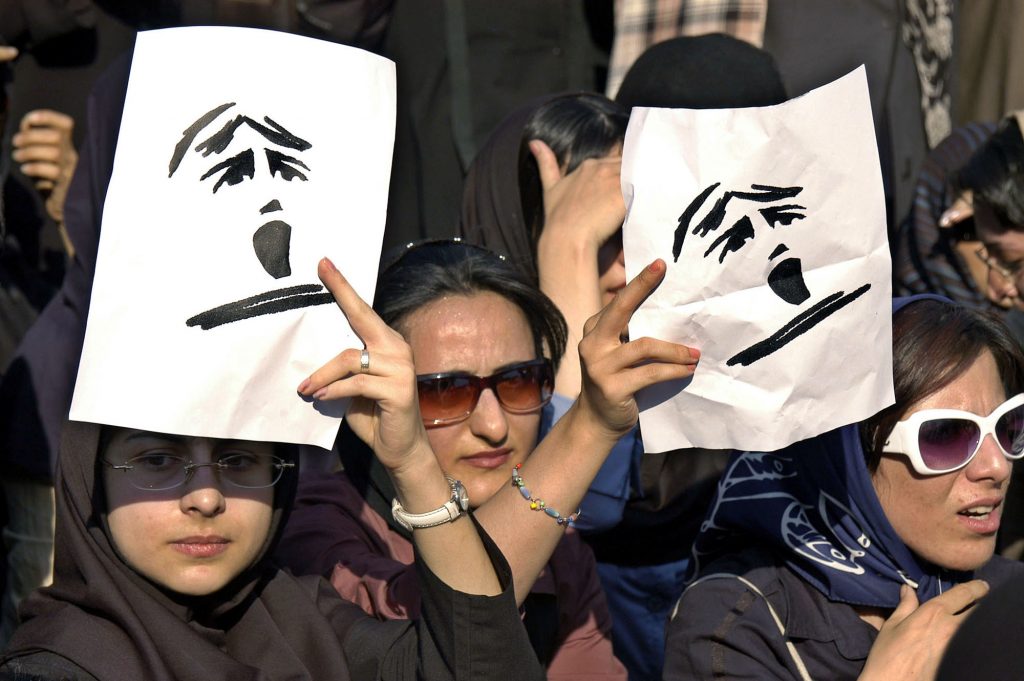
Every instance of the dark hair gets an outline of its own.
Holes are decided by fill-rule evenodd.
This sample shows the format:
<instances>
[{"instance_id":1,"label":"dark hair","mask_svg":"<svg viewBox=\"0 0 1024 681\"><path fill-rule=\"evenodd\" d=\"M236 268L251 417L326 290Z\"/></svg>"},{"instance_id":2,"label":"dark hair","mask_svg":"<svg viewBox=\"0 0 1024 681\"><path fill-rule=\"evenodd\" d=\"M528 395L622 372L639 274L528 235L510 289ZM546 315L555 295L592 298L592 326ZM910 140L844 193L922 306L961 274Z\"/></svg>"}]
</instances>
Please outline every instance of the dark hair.
<instances>
[{"instance_id":1,"label":"dark hair","mask_svg":"<svg viewBox=\"0 0 1024 681\"><path fill-rule=\"evenodd\" d=\"M952 178L952 185L960 191L972 190L974 201L981 201L991 208L998 222L994 227L1001 231L1024 231L1024 139L1016 117L1009 117L1001 122L995 133L973 154L967 162Z\"/></svg>"},{"instance_id":2,"label":"dark hair","mask_svg":"<svg viewBox=\"0 0 1024 681\"><path fill-rule=\"evenodd\" d=\"M537 163L527 144L535 139L545 142L552 150L560 166L564 166L566 175L573 171L585 160L605 156L615 146L623 142L628 119L628 110L598 93L578 93L554 98L539 106L524 126L520 145L518 169L522 213L534 251L544 224L543 192Z\"/></svg>"},{"instance_id":3,"label":"dark hair","mask_svg":"<svg viewBox=\"0 0 1024 681\"><path fill-rule=\"evenodd\" d=\"M895 403L861 423L860 433L869 470L876 471L884 444L896 423L903 417L908 408L950 384L967 370L986 350L992 353L1005 393L1009 396L1024 391L1024 356L1019 345L999 318L987 310L977 310L950 302L928 299L911 303L896 312L893 318L893 371Z\"/></svg>"},{"instance_id":4,"label":"dark hair","mask_svg":"<svg viewBox=\"0 0 1024 681\"><path fill-rule=\"evenodd\" d=\"M650 107L708 109L770 106L786 101L787 95L778 69L773 58L769 53L746 42L724 34L707 34L699 36L682 36L653 45L637 58L623 78L615 99L628 108L639 106Z\"/></svg>"},{"instance_id":5,"label":"dark hair","mask_svg":"<svg viewBox=\"0 0 1024 681\"><path fill-rule=\"evenodd\" d=\"M567 340L567 327L564 318L555 305L517 269L500 256L486 249L455 240L410 245L389 265L382 269L378 279L373 308L391 328L397 328L409 314L447 295L467 296L484 291L496 293L517 306L524 314L530 325L537 355L550 357L556 370L564 353ZM503 333L499 328L494 333Z\"/></svg>"}]
</instances>

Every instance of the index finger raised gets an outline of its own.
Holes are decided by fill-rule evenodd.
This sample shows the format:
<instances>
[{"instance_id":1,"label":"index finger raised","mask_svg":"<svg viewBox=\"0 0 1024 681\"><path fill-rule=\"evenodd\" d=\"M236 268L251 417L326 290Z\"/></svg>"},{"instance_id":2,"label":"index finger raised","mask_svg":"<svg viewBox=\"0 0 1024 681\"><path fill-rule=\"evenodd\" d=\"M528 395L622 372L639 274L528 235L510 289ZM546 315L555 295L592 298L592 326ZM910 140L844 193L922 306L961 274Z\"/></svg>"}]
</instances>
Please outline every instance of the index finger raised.
<instances>
[{"instance_id":1,"label":"index finger raised","mask_svg":"<svg viewBox=\"0 0 1024 681\"><path fill-rule=\"evenodd\" d=\"M612 334L616 340L627 325L634 312L657 287L663 279L667 270L665 262L660 258L653 261L631 280L601 312L594 328L595 332L603 335Z\"/></svg>"},{"instance_id":2,"label":"index finger raised","mask_svg":"<svg viewBox=\"0 0 1024 681\"><path fill-rule=\"evenodd\" d=\"M368 345L380 339L382 334L382 327L387 328L372 308L358 294L347 280L335 266L331 260L325 257L318 263L318 274L320 279L332 294L338 306L345 315L356 334Z\"/></svg>"}]
</instances>

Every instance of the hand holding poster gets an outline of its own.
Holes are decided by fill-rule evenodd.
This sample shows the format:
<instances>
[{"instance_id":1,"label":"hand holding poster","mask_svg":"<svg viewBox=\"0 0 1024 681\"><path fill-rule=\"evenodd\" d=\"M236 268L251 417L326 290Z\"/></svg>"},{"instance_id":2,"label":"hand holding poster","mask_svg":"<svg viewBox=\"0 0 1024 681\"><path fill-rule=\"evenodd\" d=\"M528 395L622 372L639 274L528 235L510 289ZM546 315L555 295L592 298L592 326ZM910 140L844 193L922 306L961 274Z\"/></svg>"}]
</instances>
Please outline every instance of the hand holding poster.
<instances>
[{"instance_id":1,"label":"hand holding poster","mask_svg":"<svg viewBox=\"0 0 1024 681\"><path fill-rule=\"evenodd\" d=\"M891 343L891 272L881 180L864 67L800 98L776 106L735 110L633 109L624 145L622 179L627 211L623 237L629 277L658 257L669 264L665 281L635 314L630 325L630 337L650 336L696 346L702 358L692 379L645 390L639 397L644 446L649 453L687 447L772 450L869 416L893 402Z\"/></svg>"},{"instance_id":2,"label":"hand holding poster","mask_svg":"<svg viewBox=\"0 0 1024 681\"><path fill-rule=\"evenodd\" d=\"M302 402L293 390L303 378L346 347L363 347L317 276L317 261L328 255L366 301L372 300L383 233L394 133L395 107L394 65L390 61L357 49L287 34L253 29L200 27L143 32L137 39L111 180L107 194L88 327L71 414L73 419L165 432L224 438L308 443L330 448L335 437L343 404L327 415Z\"/></svg>"}]
</instances>

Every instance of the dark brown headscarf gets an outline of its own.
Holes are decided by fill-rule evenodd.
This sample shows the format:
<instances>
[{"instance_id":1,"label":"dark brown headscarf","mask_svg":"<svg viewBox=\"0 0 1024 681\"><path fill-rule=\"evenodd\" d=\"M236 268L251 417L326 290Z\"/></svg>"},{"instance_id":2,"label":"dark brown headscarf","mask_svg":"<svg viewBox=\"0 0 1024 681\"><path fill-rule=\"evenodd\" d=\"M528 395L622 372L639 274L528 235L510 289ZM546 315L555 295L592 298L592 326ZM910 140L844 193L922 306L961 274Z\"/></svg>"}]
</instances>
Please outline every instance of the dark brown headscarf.
<instances>
[{"instance_id":1,"label":"dark brown headscarf","mask_svg":"<svg viewBox=\"0 0 1024 681\"><path fill-rule=\"evenodd\" d=\"M477 154L469 168L463 190L459 236L473 244L482 246L502 255L534 281L538 277L531 240L523 213L519 180L519 159L524 129L536 110L557 97L570 95L548 95L533 100L515 110L503 120Z\"/></svg>"},{"instance_id":2,"label":"dark brown headscarf","mask_svg":"<svg viewBox=\"0 0 1024 681\"><path fill-rule=\"evenodd\" d=\"M317 579L298 579L273 567L267 559L279 537L296 492L298 475L293 468L276 486L270 534L254 564L216 594L187 599L163 590L122 562L106 527L106 507L102 490L96 487L96 463L100 440L100 425L70 422L65 426L56 484L57 504L54 585L31 596L22 604L22 621L1 661L45 650L65 657L99 679L169 681L177 679L330 679L334 681L351 678L340 643L354 622L367 618L357 607L341 600L327 582Z\"/></svg>"}]
</instances>

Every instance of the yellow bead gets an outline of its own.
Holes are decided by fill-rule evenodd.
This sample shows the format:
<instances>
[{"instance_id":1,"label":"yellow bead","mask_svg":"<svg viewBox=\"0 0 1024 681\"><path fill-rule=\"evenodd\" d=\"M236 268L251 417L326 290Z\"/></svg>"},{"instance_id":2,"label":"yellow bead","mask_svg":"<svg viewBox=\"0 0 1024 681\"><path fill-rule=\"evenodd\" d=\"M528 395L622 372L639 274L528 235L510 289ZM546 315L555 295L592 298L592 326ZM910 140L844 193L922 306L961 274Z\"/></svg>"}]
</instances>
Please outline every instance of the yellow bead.
<instances>
[{"instance_id":1,"label":"yellow bead","mask_svg":"<svg viewBox=\"0 0 1024 681\"><path fill-rule=\"evenodd\" d=\"M530 504L530 508L533 510L537 510L538 506L536 502L531 502Z\"/></svg>"}]
</instances>

